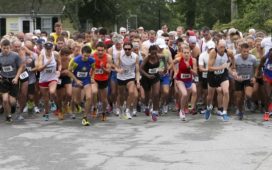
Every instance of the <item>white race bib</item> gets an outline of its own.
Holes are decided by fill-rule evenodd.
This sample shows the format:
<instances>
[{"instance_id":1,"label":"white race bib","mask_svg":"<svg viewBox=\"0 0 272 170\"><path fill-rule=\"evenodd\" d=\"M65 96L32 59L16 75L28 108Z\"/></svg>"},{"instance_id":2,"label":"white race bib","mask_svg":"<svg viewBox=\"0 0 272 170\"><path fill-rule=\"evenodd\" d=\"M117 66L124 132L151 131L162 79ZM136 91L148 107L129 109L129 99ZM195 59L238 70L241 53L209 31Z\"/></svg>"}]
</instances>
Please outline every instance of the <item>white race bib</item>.
<instances>
[{"instance_id":1,"label":"white race bib","mask_svg":"<svg viewBox=\"0 0 272 170\"><path fill-rule=\"evenodd\" d=\"M250 75L241 75L242 80L249 80L250 79Z\"/></svg>"},{"instance_id":2,"label":"white race bib","mask_svg":"<svg viewBox=\"0 0 272 170\"><path fill-rule=\"evenodd\" d=\"M268 70L272 70L272 64L267 64L267 68Z\"/></svg>"},{"instance_id":3,"label":"white race bib","mask_svg":"<svg viewBox=\"0 0 272 170\"><path fill-rule=\"evenodd\" d=\"M195 75L194 80L196 83L199 82L199 78L200 77L196 76Z\"/></svg>"},{"instance_id":4,"label":"white race bib","mask_svg":"<svg viewBox=\"0 0 272 170\"><path fill-rule=\"evenodd\" d=\"M208 72L202 72L202 76L203 78L207 78L208 74Z\"/></svg>"},{"instance_id":5,"label":"white race bib","mask_svg":"<svg viewBox=\"0 0 272 170\"><path fill-rule=\"evenodd\" d=\"M5 72L9 72L13 71L13 67L11 66L4 66L2 68L4 73Z\"/></svg>"},{"instance_id":6,"label":"white race bib","mask_svg":"<svg viewBox=\"0 0 272 170\"><path fill-rule=\"evenodd\" d=\"M86 78L88 74L88 72L77 72L77 77L80 78Z\"/></svg>"},{"instance_id":7,"label":"white race bib","mask_svg":"<svg viewBox=\"0 0 272 170\"><path fill-rule=\"evenodd\" d=\"M45 68L45 73L53 73L53 69L51 68L47 68L46 70Z\"/></svg>"},{"instance_id":8,"label":"white race bib","mask_svg":"<svg viewBox=\"0 0 272 170\"><path fill-rule=\"evenodd\" d=\"M57 84L60 85L61 85L62 81L62 79L58 79L58 80Z\"/></svg>"},{"instance_id":9,"label":"white race bib","mask_svg":"<svg viewBox=\"0 0 272 170\"><path fill-rule=\"evenodd\" d=\"M23 80L29 77L28 73L26 72L28 71L24 71L24 72L19 75L21 76L19 76L21 80Z\"/></svg>"},{"instance_id":10,"label":"white race bib","mask_svg":"<svg viewBox=\"0 0 272 170\"><path fill-rule=\"evenodd\" d=\"M29 73L32 69L32 67L26 67L26 69Z\"/></svg>"},{"instance_id":11,"label":"white race bib","mask_svg":"<svg viewBox=\"0 0 272 170\"><path fill-rule=\"evenodd\" d=\"M149 69L148 72L150 74L156 74L158 72L158 68L152 68L154 69Z\"/></svg>"},{"instance_id":12,"label":"white race bib","mask_svg":"<svg viewBox=\"0 0 272 170\"><path fill-rule=\"evenodd\" d=\"M95 69L95 74L103 74L104 73L103 69Z\"/></svg>"},{"instance_id":13,"label":"white race bib","mask_svg":"<svg viewBox=\"0 0 272 170\"><path fill-rule=\"evenodd\" d=\"M219 75L224 73L224 70L216 70L218 71L214 71L215 76L216 75Z\"/></svg>"},{"instance_id":14,"label":"white race bib","mask_svg":"<svg viewBox=\"0 0 272 170\"><path fill-rule=\"evenodd\" d=\"M186 79L191 78L191 74L181 74L180 78L181 76L181 79Z\"/></svg>"}]
</instances>

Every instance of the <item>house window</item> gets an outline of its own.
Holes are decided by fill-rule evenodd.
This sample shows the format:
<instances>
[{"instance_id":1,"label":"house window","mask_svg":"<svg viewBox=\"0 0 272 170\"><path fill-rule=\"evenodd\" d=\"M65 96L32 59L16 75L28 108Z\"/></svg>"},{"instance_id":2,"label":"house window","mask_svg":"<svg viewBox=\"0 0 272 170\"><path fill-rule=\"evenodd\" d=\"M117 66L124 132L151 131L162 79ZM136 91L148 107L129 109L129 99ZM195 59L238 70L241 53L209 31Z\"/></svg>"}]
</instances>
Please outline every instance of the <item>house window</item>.
<instances>
[{"instance_id":1,"label":"house window","mask_svg":"<svg viewBox=\"0 0 272 170\"><path fill-rule=\"evenodd\" d=\"M23 24L23 32L25 33L29 33L30 31L30 21L28 20L24 20L22 24Z\"/></svg>"},{"instance_id":2,"label":"house window","mask_svg":"<svg viewBox=\"0 0 272 170\"><path fill-rule=\"evenodd\" d=\"M52 19L50 18L41 18L41 31L46 31L49 35L51 33L52 29Z\"/></svg>"}]
</instances>

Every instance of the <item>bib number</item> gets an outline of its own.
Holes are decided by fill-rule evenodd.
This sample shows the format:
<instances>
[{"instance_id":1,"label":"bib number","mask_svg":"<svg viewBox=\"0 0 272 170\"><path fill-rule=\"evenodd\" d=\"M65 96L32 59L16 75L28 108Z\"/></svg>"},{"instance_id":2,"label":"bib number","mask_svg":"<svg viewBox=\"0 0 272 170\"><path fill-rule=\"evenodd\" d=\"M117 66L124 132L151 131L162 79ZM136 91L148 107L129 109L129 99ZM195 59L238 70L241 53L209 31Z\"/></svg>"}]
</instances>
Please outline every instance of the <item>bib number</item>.
<instances>
[{"instance_id":1,"label":"bib number","mask_svg":"<svg viewBox=\"0 0 272 170\"><path fill-rule=\"evenodd\" d=\"M272 71L272 64L268 64L267 67L267 69Z\"/></svg>"},{"instance_id":2,"label":"bib number","mask_svg":"<svg viewBox=\"0 0 272 170\"><path fill-rule=\"evenodd\" d=\"M219 75L224 73L224 70L216 70L218 71L214 71L215 76L216 75Z\"/></svg>"},{"instance_id":3,"label":"bib number","mask_svg":"<svg viewBox=\"0 0 272 170\"><path fill-rule=\"evenodd\" d=\"M95 72L95 74L103 74L104 73L103 69L96 69Z\"/></svg>"},{"instance_id":4,"label":"bib number","mask_svg":"<svg viewBox=\"0 0 272 170\"><path fill-rule=\"evenodd\" d=\"M87 72L77 72L77 77L80 78L86 78L88 74Z\"/></svg>"},{"instance_id":5,"label":"bib number","mask_svg":"<svg viewBox=\"0 0 272 170\"><path fill-rule=\"evenodd\" d=\"M154 69L149 69L148 72L150 74L156 74L158 72L158 68L152 68Z\"/></svg>"},{"instance_id":6,"label":"bib number","mask_svg":"<svg viewBox=\"0 0 272 170\"><path fill-rule=\"evenodd\" d=\"M62 81L62 79L58 79L58 80L57 84L60 85L61 85Z\"/></svg>"},{"instance_id":7,"label":"bib number","mask_svg":"<svg viewBox=\"0 0 272 170\"><path fill-rule=\"evenodd\" d=\"M24 72L19 75L21 76L19 76L21 80L23 80L29 77L28 73L26 72L28 71L24 71Z\"/></svg>"},{"instance_id":8,"label":"bib number","mask_svg":"<svg viewBox=\"0 0 272 170\"><path fill-rule=\"evenodd\" d=\"M186 79L191 78L191 74L181 74L180 78L181 76L181 79Z\"/></svg>"},{"instance_id":9,"label":"bib number","mask_svg":"<svg viewBox=\"0 0 272 170\"><path fill-rule=\"evenodd\" d=\"M241 75L242 80L249 80L250 79L250 75Z\"/></svg>"},{"instance_id":10,"label":"bib number","mask_svg":"<svg viewBox=\"0 0 272 170\"><path fill-rule=\"evenodd\" d=\"M26 67L26 69L29 73L32 69L31 67Z\"/></svg>"},{"instance_id":11,"label":"bib number","mask_svg":"<svg viewBox=\"0 0 272 170\"><path fill-rule=\"evenodd\" d=\"M194 80L197 84L199 82L199 78L200 77L196 76L195 75Z\"/></svg>"},{"instance_id":12,"label":"bib number","mask_svg":"<svg viewBox=\"0 0 272 170\"><path fill-rule=\"evenodd\" d=\"M47 73L53 73L53 69L49 68L48 68L44 71Z\"/></svg>"},{"instance_id":13,"label":"bib number","mask_svg":"<svg viewBox=\"0 0 272 170\"><path fill-rule=\"evenodd\" d=\"M12 72L13 71L13 67L11 66L4 66L2 68L4 73L5 72Z\"/></svg>"},{"instance_id":14,"label":"bib number","mask_svg":"<svg viewBox=\"0 0 272 170\"><path fill-rule=\"evenodd\" d=\"M208 74L208 72L202 72L202 76L203 78L207 78Z\"/></svg>"}]
</instances>

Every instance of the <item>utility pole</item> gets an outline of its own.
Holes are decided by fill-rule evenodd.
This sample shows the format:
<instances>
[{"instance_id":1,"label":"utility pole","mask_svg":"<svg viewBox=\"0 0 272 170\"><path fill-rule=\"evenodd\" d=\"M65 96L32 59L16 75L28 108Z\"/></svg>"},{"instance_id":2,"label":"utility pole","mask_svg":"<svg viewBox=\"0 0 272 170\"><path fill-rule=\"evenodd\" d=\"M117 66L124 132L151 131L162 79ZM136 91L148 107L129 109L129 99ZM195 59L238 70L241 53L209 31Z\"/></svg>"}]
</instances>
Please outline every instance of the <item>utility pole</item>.
<instances>
[{"instance_id":1,"label":"utility pole","mask_svg":"<svg viewBox=\"0 0 272 170\"><path fill-rule=\"evenodd\" d=\"M231 0L231 20L233 20L238 18L238 9L237 0Z\"/></svg>"}]
</instances>

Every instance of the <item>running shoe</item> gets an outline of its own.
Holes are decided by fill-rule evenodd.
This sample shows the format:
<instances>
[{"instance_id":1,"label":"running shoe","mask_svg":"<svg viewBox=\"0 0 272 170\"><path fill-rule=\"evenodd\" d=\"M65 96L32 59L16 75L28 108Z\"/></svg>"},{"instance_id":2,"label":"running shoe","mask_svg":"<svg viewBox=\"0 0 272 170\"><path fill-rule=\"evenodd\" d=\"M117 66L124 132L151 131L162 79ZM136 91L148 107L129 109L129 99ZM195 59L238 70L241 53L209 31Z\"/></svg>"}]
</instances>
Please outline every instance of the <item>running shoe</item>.
<instances>
[{"instance_id":1,"label":"running shoe","mask_svg":"<svg viewBox=\"0 0 272 170\"><path fill-rule=\"evenodd\" d=\"M184 111L180 110L179 115L179 116L182 121L186 121L186 116Z\"/></svg>"},{"instance_id":2,"label":"running shoe","mask_svg":"<svg viewBox=\"0 0 272 170\"><path fill-rule=\"evenodd\" d=\"M169 106L165 105L163 107L163 114L167 114L168 112L168 107Z\"/></svg>"},{"instance_id":3,"label":"running shoe","mask_svg":"<svg viewBox=\"0 0 272 170\"><path fill-rule=\"evenodd\" d=\"M24 118L20 113L18 116L17 114L16 120L19 121L23 121L24 119Z\"/></svg>"},{"instance_id":4,"label":"running shoe","mask_svg":"<svg viewBox=\"0 0 272 170\"><path fill-rule=\"evenodd\" d=\"M85 126L89 126L90 124L90 123L87 118L88 117L83 117L82 120L82 125Z\"/></svg>"},{"instance_id":5,"label":"running shoe","mask_svg":"<svg viewBox=\"0 0 272 170\"><path fill-rule=\"evenodd\" d=\"M223 114L222 117L224 122L228 122L230 118L229 117L227 114Z\"/></svg>"},{"instance_id":6,"label":"running shoe","mask_svg":"<svg viewBox=\"0 0 272 170\"><path fill-rule=\"evenodd\" d=\"M204 115L206 120L209 120L211 117L211 110L207 109Z\"/></svg>"},{"instance_id":7,"label":"running shoe","mask_svg":"<svg viewBox=\"0 0 272 170\"><path fill-rule=\"evenodd\" d=\"M120 108L117 107L115 113L116 116L119 116L121 111L120 112Z\"/></svg>"},{"instance_id":8,"label":"running shoe","mask_svg":"<svg viewBox=\"0 0 272 170\"><path fill-rule=\"evenodd\" d=\"M36 106L34 107L34 111L36 114L40 113L40 111L38 107Z\"/></svg>"},{"instance_id":9,"label":"running shoe","mask_svg":"<svg viewBox=\"0 0 272 170\"><path fill-rule=\"evenodd\" d=\"M133 109L132 114L133 117L136 117L137 115L137 110L135 109Z\"/></svg>"},{"instance_id":10,"label":"running shoe","mask_svg":"<svg viewBox=\"0 0 272 170\"><path fill-rule=\"evenodd\" d=\"M60 120L64 120L64 113L63 112L59 112L58 115L58 119Z\"/></svg>"},{"instance_id":11,"label":"running shoe","mask_svg":"<svg viewBox=\"0 0 272 170\"><path fill-rule=\"evenodd\" d=\"M150 115L150 111L149 108L145 108L145 115L148 116Z\"/></svg>"},{"instance_id":12,"label":"running shoe","mask_svg":"<svg viewBox=\"0 0 272 170\"><path fill-rule=\"evenodd\" d=\"M46 114L43 115L45 121L49 121L49 114L48 113Z\"/></svg>"},{"instance_id":13,"label":"running shoe","mask_svg":"<svg viewBox=\"0 0 272 170\"><path fill-rule=\"evenodd\" d=\"M23 113L27 113L28 111L28 105L26 105L23 110Z\"/></svg>"},{"instance_id":14,"label":"running shoe","mask_svg":"<svg viewBox=\"0 0 272 170\"><path fill-rule=\"evenodd\" d=\"M81 106L77 104L76 107L76 111L77 113L81 113L82 111L82 107Z\"/></svg>"},{"instance_id":15,"label":"running shoe","mask_svg":"<svg viewBox=\"0 0 272 170\"><path fill-rule=\"evenodd\" d=\"M11 114L10 116L9 114L6 118L6 123L12 123L13 122Z\"/></svg>"},{"instance_id":16,"label":"running shoe","mask_svg":"<svg viewBox=\"0 0 272 170\"><path fill-rule=\"evenodd\" d=\"M193 115L196 115L197 113L196 109L192 109L191 111L190 109L190 113Z\"/></svg>"},{"instance_id":17,"label":"running shoe","mask_svg":"<svg viewBox=\"0 0 272 170\"><path fill-rule=\"evenodd\" d=\"M265 112L263 116L263 120L265 121L269 121L269 112Z\"/></svg>"},{"instance_id":18,"label":"running shoe","mask_svg":"<svg viewBox=\"0 0 272 170\"><path fill-rule=\"evenodd\" d=\"M128 109L126 109L125 114L127 119L132 119L130 112L130 110Z\"/></svg>"},{"instance_id":19,"label":"running shoe","mask_svg":"<svg viewBox=\"0 0 272 170\"><path fill-rule=\"evenodd\" d=\"M71 119L76 119L76 115L72 113L70 115Z\"/></svg>"},{"instance_id":20,"label":"running shoe","mask_svg":"<svg viewBox=\"0 0 272 170\"><path fill-rule=\"evenodd\" d=\"M107 117L106 119L106 113L102 113L101 116L101 121L106 121Z\"/></svg>"},{"instance_id":21,"label":"running shoe","mask_svg":"<svg viewBox=\"0 0 272 170\"><path fill-rule=\"evenodd\" d=\"M55 103L53 102L52 101L50 108L51 111L53 112L57 110L57 107Z\"/></svg>"},{"instance_id":22,"label":"running shoe","mask_svg":"<svg viewBox=\"0 0 272 170\"><path fill-rule=\"evenodd\" d=\"M158 115L154 112L152 112L151 117L154 122L158 121L157 120Z\"/></svg>"},{"instance_id":23,"label":"running shoe","mask_svg":"<svg viewBox=\"0 0 272 170\"><path fill-rule=\"evenodd\" d=\"M239 112L238 117L239 115L239 120L243 120L244 113L243 112Z\"/></svg>"}]
</instances>

